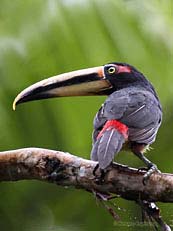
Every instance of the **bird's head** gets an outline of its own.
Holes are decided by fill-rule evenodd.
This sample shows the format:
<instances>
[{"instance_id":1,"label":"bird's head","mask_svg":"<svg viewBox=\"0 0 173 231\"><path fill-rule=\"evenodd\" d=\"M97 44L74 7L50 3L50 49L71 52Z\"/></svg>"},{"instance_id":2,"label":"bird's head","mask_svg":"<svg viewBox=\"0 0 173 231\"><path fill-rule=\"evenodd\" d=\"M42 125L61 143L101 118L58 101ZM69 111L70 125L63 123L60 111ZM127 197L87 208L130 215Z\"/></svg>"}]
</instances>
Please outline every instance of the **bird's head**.
<instances>
[{"instance_id":1,"label":"bird's head","mask_svg":"<svg viewBox=\"0 0 173 231\"><path fill-rule=\"evenodd\" d=\"M152 86L149 82L143 75L132 66L128 64L122 63L110 63L103 66L96 67L74 71L62 74L45 79L30 86L22 91L15 99L13 105L13 109L15 110L16 105L24 102L36 100L56 97L71 96L76 96L99 95L108 95L117 90L131 86L137 86L148 87L152 92L153 90Z\"/></svg>"},{"instance_id":2,"label":"bird's head","mask_svg":"<svg viewBox=\"0 0 173 231\"><path fill-rule=\"evenodd\" d=\"M146 88L152 88L147 90L152 90L153 88L149 81L145 78L145 76L134 67L126 63L121 63L113 62L115 63L110 63L105 65L104 68L104 75L107 80L111 83L112 89L111 91L108 91L108 93L111 92L124 88L131 87L129 86L133 86L137 87L138 86Z\"/></svg>"}]
</instances>

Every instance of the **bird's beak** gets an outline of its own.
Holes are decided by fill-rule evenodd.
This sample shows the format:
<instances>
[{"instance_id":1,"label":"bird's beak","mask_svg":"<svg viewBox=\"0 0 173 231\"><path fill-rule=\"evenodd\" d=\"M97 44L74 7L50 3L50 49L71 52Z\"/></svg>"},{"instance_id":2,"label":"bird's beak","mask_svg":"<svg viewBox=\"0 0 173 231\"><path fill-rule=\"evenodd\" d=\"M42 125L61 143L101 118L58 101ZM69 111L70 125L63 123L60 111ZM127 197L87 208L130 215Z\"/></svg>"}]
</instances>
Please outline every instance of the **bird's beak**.
<instances>
[{"instance_id":1,"label":"bird's beak","mask_svg":"<svg viewBox=\"0 0 173 231\"><path fill-rule=\"evenodd\" d=\"M24 102L42 99L50 98L55 97L72 96L76 96L99 95L104 95L106 91L112 87L110 83L105 77L104 72L104 67L102 66L98 66L100 67L95 67L71 72L54 76L36 83L23 90L22 92L18 94L13 103L13 109L15 110L17 104L23 103Z\"/></svg>"}]
</instances>

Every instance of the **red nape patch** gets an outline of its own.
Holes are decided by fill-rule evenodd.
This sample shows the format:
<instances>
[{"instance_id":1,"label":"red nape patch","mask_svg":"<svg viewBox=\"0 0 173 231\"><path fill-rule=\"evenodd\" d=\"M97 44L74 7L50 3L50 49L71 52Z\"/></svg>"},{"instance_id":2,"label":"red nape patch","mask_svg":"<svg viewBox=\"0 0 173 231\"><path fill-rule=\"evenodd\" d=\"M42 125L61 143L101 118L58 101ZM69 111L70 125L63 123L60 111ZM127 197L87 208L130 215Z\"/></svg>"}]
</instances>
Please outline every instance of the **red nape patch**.
<instances>
[{"instance_id":1,"label":"red nape patch","mask_svg":"<svg viewBox=\"0 0 173 231\"><path fill-rule=\"evenodd\" d=\"M122 72L130 73L131 72L131 68L128 66L122 66L118 65L118 73L124 73Z\"/></svg>"},{"instance_id":2,"label":"red nape patch","mask_svg":"<svg viewBox=\"0 0 173 231\"><path fill-rule=\"evenodd\" d=\"M128 127L124 124L116 120L108 120L105 124L103 128L99 133L97 137L97 139L101 137L106 130L116 129L117 130L123 135L126 140L128 137Z\"/></svg>"}]
</instances>

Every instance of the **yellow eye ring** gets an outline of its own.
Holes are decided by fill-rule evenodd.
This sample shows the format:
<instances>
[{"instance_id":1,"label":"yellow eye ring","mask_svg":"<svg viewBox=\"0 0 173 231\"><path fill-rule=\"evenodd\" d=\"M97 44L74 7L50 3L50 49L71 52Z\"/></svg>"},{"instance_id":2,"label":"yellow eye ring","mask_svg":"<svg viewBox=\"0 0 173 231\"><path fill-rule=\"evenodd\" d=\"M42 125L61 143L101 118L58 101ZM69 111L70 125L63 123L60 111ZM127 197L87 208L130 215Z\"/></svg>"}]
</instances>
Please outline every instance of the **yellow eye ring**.
<instances>
[{"instance_id":1,"label":"yellow eye ring","mask_svg":"<svg viewBox=\"0 0 173 231\"><path fill-rule=\"evenodd\" d=\"M108 73L110 74L114 74L116 72L116 68L112 66L108 69Z\"/></svg>"}]
</instances>

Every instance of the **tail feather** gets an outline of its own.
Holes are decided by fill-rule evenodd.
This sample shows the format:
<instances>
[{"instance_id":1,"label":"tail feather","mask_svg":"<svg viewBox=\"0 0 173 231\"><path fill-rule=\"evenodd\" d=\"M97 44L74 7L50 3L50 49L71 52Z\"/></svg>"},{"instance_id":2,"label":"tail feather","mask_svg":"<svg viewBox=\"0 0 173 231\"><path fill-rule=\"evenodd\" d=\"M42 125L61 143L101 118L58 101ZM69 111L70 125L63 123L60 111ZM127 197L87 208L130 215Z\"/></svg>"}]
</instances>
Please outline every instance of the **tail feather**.
<instances>
[{"instance_id":1,"label":"tail feather","mask_svg":"<svg viewBox=\"0 0 173 231\"><path fill-rule=\"evenodd\" d=\"M108 129L110 130L106 130L100 138L99 137L93 146L93 148L91 154L91 159L99 162L99 166L101 169L105 169L112 161L115 155L120 151L125 140L124 136L118 131L115 129Z\"/></svg>"}]
</instances>

